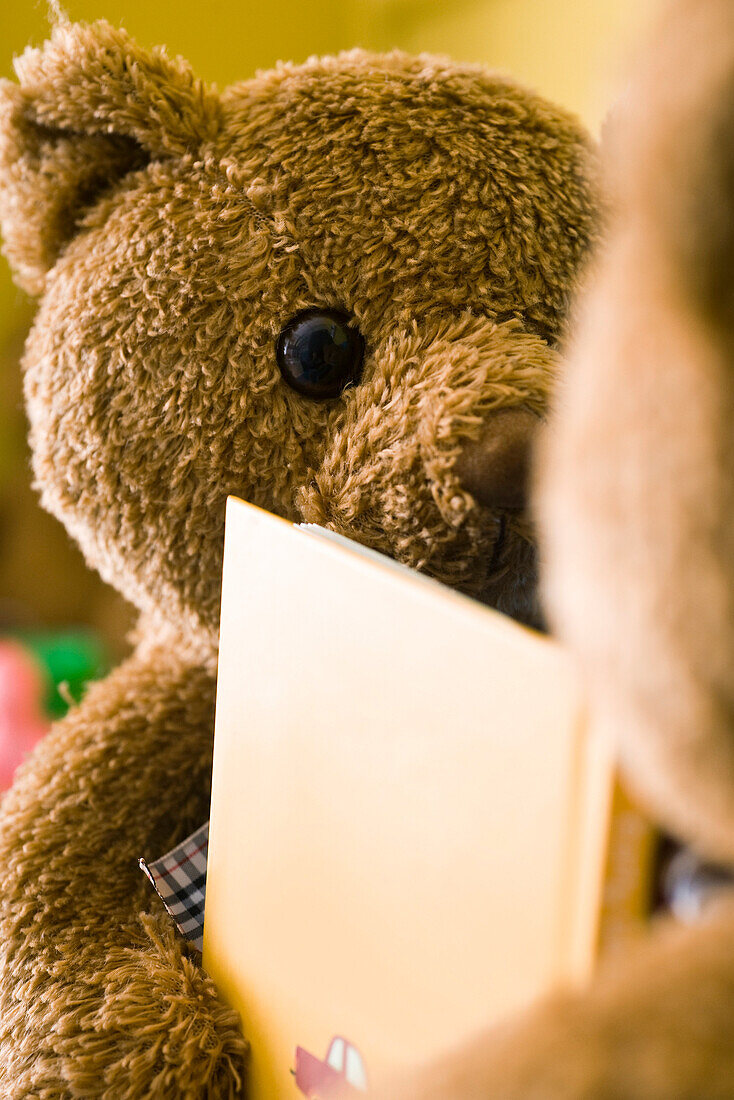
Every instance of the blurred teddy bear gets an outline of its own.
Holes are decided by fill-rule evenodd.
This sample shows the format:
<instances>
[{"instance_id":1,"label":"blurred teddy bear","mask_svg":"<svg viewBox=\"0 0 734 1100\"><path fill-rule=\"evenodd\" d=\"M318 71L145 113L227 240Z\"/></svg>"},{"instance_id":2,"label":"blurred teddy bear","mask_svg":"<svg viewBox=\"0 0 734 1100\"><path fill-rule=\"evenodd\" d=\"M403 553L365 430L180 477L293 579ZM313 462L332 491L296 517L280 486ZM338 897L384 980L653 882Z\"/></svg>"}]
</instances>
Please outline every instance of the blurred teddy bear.
<instances>
[{"instance_id":1,"label":"blurred teddy bear","mask_svg":"<svg viewBox=\"0 0 734 1100\"><path fill-rule=\"evenodd\" d=\"M661 920L627 958L615 955L586 993L554 998L460 1050L408 1091L411 1100L723 1100L734 1096L734 495L734 6L730 0L681 0L671 5L609 130L605 177L616 209L611 236L582 302L569 365L538 463L538 508L546 549L546 590L552 623L583 665L594 723L616 743L626 778L650 817L717 869L715 891L692 926Z\"/></svg>"},{"instance_id":2,"label":"blurred teddy bear","mask_svg":"<svg viewBox=\"0 0 734 1100\"><path fill-rule=\"evenodd\" d=\"M34 468L45 506L62 520L93 566L142 611L137 651L54 729L20 775L0 810L0 1083L12 1096L231 1096L241 1091L247 1048L237 1022L174 929L137 868L138 855L158 855L182 839L208 815L224 508L227 494L236 494L285 517L323 523L526 620L536 619L534 550L523 502L528 450L554 381L565 310L595 228L594 153L575 120L509 81L437 58L353 53L278 68L218 94L162 50L146 52L106 23L57 26L49 43L17 61L18 83L0 86L0 213L6 250L19 282L41 300L23 359Z\"/></svg>"}]
</instances>

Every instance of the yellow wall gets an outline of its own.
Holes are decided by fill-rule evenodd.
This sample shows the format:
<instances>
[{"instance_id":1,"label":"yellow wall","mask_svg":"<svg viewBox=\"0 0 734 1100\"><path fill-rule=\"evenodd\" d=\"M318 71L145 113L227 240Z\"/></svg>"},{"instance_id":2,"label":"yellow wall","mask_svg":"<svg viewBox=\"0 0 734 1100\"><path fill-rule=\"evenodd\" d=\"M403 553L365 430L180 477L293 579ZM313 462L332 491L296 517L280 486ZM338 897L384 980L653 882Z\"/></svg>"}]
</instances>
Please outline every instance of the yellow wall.
<instances>
[{"instance_id":1,"label":"yellow wall","mask_svg":"<svg viewBox=\"0 0 734 1100\"><path fill-rule=\"evenodd\" d=\"M595 128L609 101L617 61L654 6L657 0L68 0L65 9L73 20L103 17L123 24L142 44L166 43L173 52L185 55L202 76L223 85L248 76L257 68L270 66L278 58L304 59L308 54L330 52L356 44L379 50L397 46L413 51L427 50L450 54L459 59L479 60L516 75L540 91L579 112ZM0 75L12 75L11 56L44 37L48 26L41 0L0 0ZM0 341L27 316L28 304L11 286L6 264L0 260Z\"/></svg>"},{"instance_id":2,"label":"yellow wall","mask_svg":"<svg viewBox=\"0 0 734 1100\"><path fill-rule=\"evenodd\" d=\"M556 101L578 112L595 131L613 97L628 54L656 9L660 0L452 0L383 0L371 6L384 8L404 49L444 52L461 59L481 61L507 72Z\"/></svg>"}]
</instances>

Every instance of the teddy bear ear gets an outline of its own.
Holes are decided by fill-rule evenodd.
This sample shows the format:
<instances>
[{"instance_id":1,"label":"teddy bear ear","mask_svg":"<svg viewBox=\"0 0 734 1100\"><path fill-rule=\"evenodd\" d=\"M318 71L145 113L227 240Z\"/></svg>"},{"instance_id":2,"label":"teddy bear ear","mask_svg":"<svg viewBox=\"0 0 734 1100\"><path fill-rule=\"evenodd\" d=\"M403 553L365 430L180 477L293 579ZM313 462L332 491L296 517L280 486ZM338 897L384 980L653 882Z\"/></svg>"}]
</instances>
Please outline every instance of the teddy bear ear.
<instances>
[{"instance_id":1,"label":"teddy bear ear","mask_svg":"<svg viewBox=\"0 0 734 1100\"><path fill-rule=\"evenodd\" d=\"M5 242L5 250L19 284L32 293L41 293L46 276L91 204L126 175L154 159L177 157L197 150L217 129L219 113L219 97L196 78L184 60L169 58L163 49L144 51L124 32L103 21L90 24L59 23L44 47L28 50L15 62L18 84L0 80L0 224Z\"/></svg>"}]
</instances>

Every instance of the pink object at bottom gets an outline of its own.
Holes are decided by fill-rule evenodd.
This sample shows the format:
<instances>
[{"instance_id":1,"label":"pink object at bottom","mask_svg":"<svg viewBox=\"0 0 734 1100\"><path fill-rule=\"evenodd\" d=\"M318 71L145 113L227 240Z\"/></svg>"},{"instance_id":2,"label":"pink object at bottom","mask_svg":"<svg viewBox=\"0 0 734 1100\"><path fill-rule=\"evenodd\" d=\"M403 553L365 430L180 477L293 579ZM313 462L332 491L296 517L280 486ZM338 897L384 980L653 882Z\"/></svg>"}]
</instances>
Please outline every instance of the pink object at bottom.
<instances>
[{"instance_id":1,"label":"pink object at bottom","mask_svg":"<svg viewBox=\"0 0 734 1100\"><path fill-rule=\"evenodd\" d=\"M42 672L33 658L22 646L12 640L2 639L0 643L0 790L7 789L11 784L17 767L49 729L49 723L42 711L42 702L45 686Z\"/></svg>"}]
</instances>

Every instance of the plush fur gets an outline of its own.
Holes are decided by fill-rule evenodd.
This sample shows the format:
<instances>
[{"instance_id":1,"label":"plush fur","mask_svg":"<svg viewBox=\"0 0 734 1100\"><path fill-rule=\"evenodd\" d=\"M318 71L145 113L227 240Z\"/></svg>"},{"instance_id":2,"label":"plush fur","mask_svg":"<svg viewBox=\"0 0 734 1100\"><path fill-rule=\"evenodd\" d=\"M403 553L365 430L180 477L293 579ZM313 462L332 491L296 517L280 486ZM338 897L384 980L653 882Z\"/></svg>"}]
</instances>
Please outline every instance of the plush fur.
<instances>
[{"instance_id":1,"label":"plush fur","mask_svg":"<svg viewBox=\"0 0 734 1100\"><path fill-rule=\"evenodd\" d=\"M207 816L224 506L231 492L289 518L322 522L522 617L534 616L534 557L521 496L527 446L553 385L564 312L594 230L593 154L578 124L542 100L481 70L434 58L354 53L275 69L219 94L195 79L185 62L139 49L124 33L99 24L57 26L49 43L17 61L18 83L0 87L0 214L8 255L21 283L41 298L24 357L36 481L46 507L62 519L92 564L143 612L137 652L59 725L23 770L0 812L0 1090L4 1095L46 1097L234 1096L242 1087L247 1047L236 1022L173 929L137 868L138 856L157 857ZM316 306L345 309L360 327L367 347L363 381L329 402L309 401L285 386L276 365L275 344L282 327L302 309ZM461 458L473 491L461 484Z\"/></svg>"},{"instance_id":2,"label":"plush fur","mask_svg":"<svg viewBox=\"0 0 734 1100\"><path fill-rule=\"evenodd\" d=\"M30 482L30 457L26 440L27 426L22 403L20 361L24 339L18 326L6 344L0 346L0 632L20 628L67 628L71 625L89 625L98 632L115 659L120 659L129 649L126 639L134 623L133 609L85 565L81 554L61 525L40 507ZM22 327L25 333L31 316Z\"/></svg>"},{"instance_id":3,"label":"plush fur","mask_svg":"<svg viewBox=\"0 0 734 1100\"><path fill-rule=\"evenodd\" d=\"M703 854L734 870L734 160L734 7L729 0L684 0L671 6L622 105L610 124L606 177L616 208L613 230L581 306L573 351L538 467L538 504L546 546L546 588L554 626L581 662L598 731L616 741L628 781L651 816ZM587 992L555 999L471 1044L434 1069L423 1088L414 1081L404 1095L423 1100L722 1100L734 1097L734 902L729 891L694 928L655 923L648 938L628 957L613 957Z\"/></svg>"},{"instance_id":4,"label":"plush fur","mask_svg":"<svg viewBox=\"0 0 734 1100\"><path fill-rule=\"evenodd\" d=\"M640 795L667 827L695 844L705 856L734 863L734 374L732 369L734 237L734 6L724 0L691 0L676 5L618 115L610 124L607 177L618 208L617 226L581 310L575 346L548 450L542 504L548 551L548 600L560 633L579 655L587 675L593 708L620 744L623 765Z\"/></svg>"}]
</instances>

